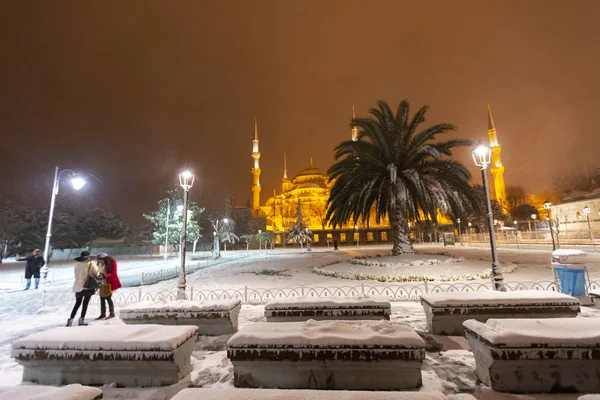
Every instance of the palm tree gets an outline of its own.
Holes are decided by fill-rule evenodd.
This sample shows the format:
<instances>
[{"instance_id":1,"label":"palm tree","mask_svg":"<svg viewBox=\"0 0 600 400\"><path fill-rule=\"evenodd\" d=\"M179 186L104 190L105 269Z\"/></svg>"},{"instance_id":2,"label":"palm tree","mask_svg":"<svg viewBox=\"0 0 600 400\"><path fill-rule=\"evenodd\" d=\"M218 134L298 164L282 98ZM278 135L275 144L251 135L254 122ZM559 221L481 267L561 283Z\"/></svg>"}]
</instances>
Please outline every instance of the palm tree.
<instances>
[{"instance_id":1,"label":"palm tree","mask_svg":"<svg viewBox=\"0 0 600 400\"><path fill-rule=\"evenodd\" d=\"M371 118L354 118L350 125L359 129L358 141L343 141L335 148L335 162L328 171L330 177L334 182L328 202L327 220L334 226L341 226L351 221L354 226L359 220L367 221L374 210L377 224L388 215L391 224L393 245L392 254L396 255L415 251L409 239L408 221L436 221L438 212L451 216L464 214L473 211L478 195L469 184L470 174L462 164L450 158L453 147L470 145L471 141L460 139L434 142L437 135L456 129L453 125L446 123L437 124L416 132L424 120L428 106L421 107L411 119L409 115L409 103L404 99L399 105L395 116L386 102L380 101L377 108L370 109Z\"/></svg>"}]
</instances>

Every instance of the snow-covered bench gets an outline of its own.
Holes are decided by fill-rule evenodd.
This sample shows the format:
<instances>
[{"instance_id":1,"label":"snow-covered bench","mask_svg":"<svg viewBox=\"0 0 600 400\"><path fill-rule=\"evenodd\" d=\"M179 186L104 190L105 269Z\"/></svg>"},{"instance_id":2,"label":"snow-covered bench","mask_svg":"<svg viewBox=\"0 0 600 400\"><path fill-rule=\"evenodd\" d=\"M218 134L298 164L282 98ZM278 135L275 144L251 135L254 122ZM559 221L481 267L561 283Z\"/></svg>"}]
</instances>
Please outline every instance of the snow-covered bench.
<instances>
[{"instance_id":1,"label":"snow-covered bench","mask_svg":"<svg viewBox=\"0 0 600 400\"><path fill-rule=\"evenodd\" d=\"M62 387L40 386L24 386L0 387L0 400L19 400L23 399L32 400L94 400L102 398L103 392L99 389L77 384L73 384Z\"/></svg>"},{"instance_id":2,"label":"snow-covered bench","mask_svg":"<svg viewBox=\"0 0 600 400\"><path fill-rule=\"evenodd\" d=\"M150 324L173 325L192 325L198 327L198 335L216 336L234 333L238 328L238 318L242 302L238 299L233 300L223 300L204 302L185 300L145 302L132 304L121 309L119 314L121 319L127 324Z\"/></svg>"},{"instance_id":3,"label":"snow-covered bench","mask_svg":"<svg viewBox=\"0 0 600 400\"><path fill-rule=\"evenodd\" d=\"M476 373L479 379L487 385L500 392L519 393L578 392L600 393L600 318L562 318L560 319L490 319L485 324L475 320L469 320L464 323L465 332L476 362Z\"/></svg>"},{"instance_id":4,"label":"snow-covered bench","mask_svg":"<svg viewBox=\"0 0 600 400\"><path fill-rule=\"evenodd\" d=\"M195 342L196 326L126 325L99 325L86 327L56 328L28 336L13 343L12 355L19 364L23 365L23 381L49 385L61 385L73 383L79 383L87 385L101 385L114 383L120 386L159 386L175 384L191 372L191 356Z\"/></svg>"},{"instance_id":5,"label":"snow-covered bench","mask_svg":"<svg viewBox=\"0 0 600 400\"><path fill-rule=\"evenodd\" d=\"M367 399L372 400L476 400L473 396L464 394L456 395L447 395L437 392L381 392L347 391L287 390L269 389L227 389L205 388L191 388L180 391L172 400L284 400L329 400L333 399L340 400L363 400Z\"/></svg>"},{"instance_id":6,"label":"snow-covered bench","mask_svg":"<svg viewBox=\"0 0 600 400\"><path fill-rule=\"evenodd\" d=\"M553 318L576 317L580 310L580 302L575 298L558 292L535 290L526 291L510 291L506 292L494 291L462 292L423 294L420 300L427 318L429 333L441 335L464 335L463 322L469 319L474 319L484 322L491 318Z\"/></svg>"},{"instance_id":7,"label":"snow-covered bench","mask_svg":"<svg viewBox=\"0 0 600 400\"><path fill-rule=\"evenodd\" d=\"M229 340L227 354L234 366L234 383L235 387L297 389L360 390L389 390L412 389L421 386L421 366L425 357L424 342L408 324L385 321L318 321L310 320L305 322L257 323L245 326Z\"/></svg>"},{"instance_id":8,"label":"snow-covered bench","mask_svg":"<svg viewBox=\"0 0 600 400\"><path fill-rule=\"evenodd\" d=\"M391 312L391 307L390 303L386 298L380 297L364 297L346 298L324 297L299 297L293 298L273 299L265 305L264 310L265 316L268 322L281 322L304 321L311 319L316 320L389 320Z\"/></svg>"}]
</instances>

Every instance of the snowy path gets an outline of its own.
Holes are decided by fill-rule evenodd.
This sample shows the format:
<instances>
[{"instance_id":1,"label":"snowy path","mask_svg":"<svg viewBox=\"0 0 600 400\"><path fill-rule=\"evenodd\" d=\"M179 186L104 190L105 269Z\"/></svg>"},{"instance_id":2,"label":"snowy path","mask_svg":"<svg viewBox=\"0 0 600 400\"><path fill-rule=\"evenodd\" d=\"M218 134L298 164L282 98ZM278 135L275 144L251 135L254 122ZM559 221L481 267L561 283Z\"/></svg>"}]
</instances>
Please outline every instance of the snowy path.
<instances>
[{"instance_id":1,"label":"snowy path","mask_svg":"<svg viewBox=\"0 0 600 400\"><path fill-rule=\"evenodd\" d=\"M250 257L212 266L188 276L188 285L199 289L204 288L262 287L267 288L280 287L348 285L354 282L316 275L311 272L314 267L347 260L361 254L388 254L390 249L383 247L342 249L338 251L317 250L310 253L298 250L281 250L269 251L266 255L261 252L251 252ZM18 385L21 380L21 367L10 358L10 345L14 340L36 332L63 325L71 308L71 301L51 307L41 308L41 291L0 292L0 385ZM423 368L423 391L441 391L445 393L469 392L476 391L476 397L481 400L500 398L496 394L477 384L474 373L474 359L463 338L443 338L444 351L429 352ZM232 366L226 357L225 346L228 336L204 339L198 343L193 355L194 370L191 377L194 385L212 387L231 387L233 376ZM551 279L547 251L500 251L500 260L517 261L520 267L517 279ZM182 386L175 386L166 388L146 389L122 389L109 387L103 388L106 399L170 399ZM424 314L419 303L415 302L393 303L392 320L407 322L417 330L424 331L426 326ZM474 262L489 262L489 252L484 249L451 249L440 247L419 248L424 253L452 252ZM263 306L244 305L240 314L240 326L263 320ZM65 275L65 281L50 285L46 288L49 294L65 294L70 297L71 282ZM119 260L122 271L137 271L145 266L143 260L131 261ZM155 291L175 289L177 279L173 279L146 287ZM600 257L591 256L589 260L593 274L600 275ZM581 317L600 317L600 310L585 307ZM577 395L559 395L555 396L532 396L537 399L575 399ZM98 304L91 304L88 321L97 316ZM4 280L5 274L11 276L22 271L10 270L0 270L0 280ZM110 321L91 322L93 324L123 324L118 318ZM72 265L64 265L62 274L71 274ZM121 293L135 293L136 288L122 288ZM518 397L503 394L502 398L513 399Z\"/></svg>"}]
</instances>

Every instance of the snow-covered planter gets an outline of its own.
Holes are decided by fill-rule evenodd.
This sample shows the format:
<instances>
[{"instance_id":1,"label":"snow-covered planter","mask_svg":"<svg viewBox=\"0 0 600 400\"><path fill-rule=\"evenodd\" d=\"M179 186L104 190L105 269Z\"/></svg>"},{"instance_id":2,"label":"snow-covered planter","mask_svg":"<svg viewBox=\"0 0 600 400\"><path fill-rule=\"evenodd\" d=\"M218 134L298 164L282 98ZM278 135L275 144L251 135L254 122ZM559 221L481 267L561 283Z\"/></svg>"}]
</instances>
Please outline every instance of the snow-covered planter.
<instances>
[{"instance_id":1,"label":"snow-covered planter","mask_svg":"<svg viewBox=\"0 0 600 400\"><path fill-rule=\"evenodd\" d=\"M462 394L458 395L447 395L437 392L382 392L350 391L288 390L264 389L232 389L210 388L189 388L179 392L172 400L221 400L225 399L230 400L305 400L309 399L314 400L329 400L333 399L338 400L396 400L475 400L474 396Z\"/></svg>"},{"instance_id":2,"label":"snow-covered planter","mask_svg":"<svg viewBox=\"0 0 600 400\"><path fill-rule=\"evenodd\" d=\"M560 293L549 291L528 290L524 291L510 291L506 292L494 291L459 292L434 293L421 295L421 301L427 320L429 333L441 335L464 335L463 322L469 319L473 319L484 322L491 318L553 318L576 317L580 310L580 303L576 298Z\"/></svg>"},{"instance_id":3,"label":"snow-covered planter","mask_svg":"<svg viewBox=\"0 0 600 400\"><path fill-rule=\"evenodd\" d=\"M389 320L391 312L391 306L389 301L383 297L363 297L345 298L323 297L298 297L294 298L285 298L281 299L277 298L270 301L264 306L264 314L268 322L284 322L314 320Z\"/></svg>"},{"instance_id":4,"label":"snow-covered planter","mask_svg":"<svg viewBox=\"0 0 600 400\"><path fill-rule=\"evenodd\" d=\"M475 320L469 320L464 323L465 332L476 361L476 373L479 380L497 391L512 393L534 393L575 392L600 393L600 320L595 318L563 319L490 319L485 324Z\"/></svg>"},{"instance_id":5,"label":"snow-covered planter","mask_svg":"<svg viewBox=\"0 0 600 400\"><path fill-rule=\"evenodd\" d=\"M11 356L24 367L23 374L23 381L49 385L61 385L75 383L87 385L102 385L114 383L119 386L161 386L175 384L191 372L191 356L195 342L196 330L195 326L127 325L101 325L84 327L56 328L28 336L13 343Z\"/></svg>"},{"instance_id":6,"label":"snow-covered planter","mask_svg":"<svg viewBox=\"0 0 600 400\"><path fill-rule=\"evenodd\" d=\"M225 299L216 301L204 302L185 300L177 300L173 301L159 300L152 302L145 302L135 303L120 309L120 318L127 324L149 324L172 325L192 325L198 327L198 335L216 336L234 333L238 328L238 318L242 302L238 299Z\"/></svg>"},{"instance_id":7,"label":"snow-covered planter","mask_svg":"<svg viewBox=\"0 0 600 400\"><path fill-rule=\"evenodd\" d=\"M62 387L40 386L24 386L0 387L0 400L17 400L21 399L34 400L94 400L102 398L103 393L100 389L77 384L73 384Z\"/></svg>"},{"instance_id":8,"label":"snow-covered planter","mask_svg":"<svg viewBox=\"0 0 600 400\"><path fill-rule=\"evenodd\" d=\"M365 390L391 390L412 389L421 386L421 366L425 357L424 342L408 324L385 321L318 321L310 320L305 322L257 323L244 327L229 340L227 354L234 366L234 383L236 387L298 389Z\"/></svg>"}]
</instances>

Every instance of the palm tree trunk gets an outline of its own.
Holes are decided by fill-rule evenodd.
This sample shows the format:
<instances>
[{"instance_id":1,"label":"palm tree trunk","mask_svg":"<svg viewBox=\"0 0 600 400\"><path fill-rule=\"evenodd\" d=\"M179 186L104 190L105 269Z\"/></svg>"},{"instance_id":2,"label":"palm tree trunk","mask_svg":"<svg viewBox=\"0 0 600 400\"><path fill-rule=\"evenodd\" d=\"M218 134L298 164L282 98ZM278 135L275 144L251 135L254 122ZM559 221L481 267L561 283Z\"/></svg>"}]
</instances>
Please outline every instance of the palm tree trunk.
<instances>
[{"instance_id":1,"label":"palm tree trunk","mask_svg":"<svg viewBox=\"0 0 600 400\"><path fill-rule=\"evenodd\" d=\"M390 220L392 231L392 238L393 242L392 255L398 255L408 253L415 253L415 250L410 241L408 222L405 216L404 211L400 206L396 206L392 211L390 216Z\"/></svg>"}]
</instances>

